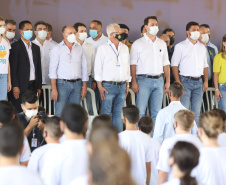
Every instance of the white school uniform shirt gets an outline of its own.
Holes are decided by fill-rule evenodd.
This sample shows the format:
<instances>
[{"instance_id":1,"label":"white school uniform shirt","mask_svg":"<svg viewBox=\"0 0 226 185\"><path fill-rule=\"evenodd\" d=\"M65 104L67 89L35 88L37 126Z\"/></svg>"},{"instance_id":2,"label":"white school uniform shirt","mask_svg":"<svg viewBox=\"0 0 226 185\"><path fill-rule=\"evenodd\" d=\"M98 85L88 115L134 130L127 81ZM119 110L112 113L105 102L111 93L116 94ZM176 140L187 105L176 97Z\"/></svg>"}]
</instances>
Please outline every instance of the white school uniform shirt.
<instances>
[{"instance_id":1,"label":"white school uniform shirt","mask_svg":"<svg viewBox=\"0 0 226 185\"><path fill-rule=\"evenodd\" d=\"M88 75L88 70L86 58L84 52L80 44L74 43L71 53L69 49L65 44L63 40L62 42L55 46L51 51L49 55L50 57L49 74L49 78L52 79L68 79L66 80L82 79L82 81L87 81L89 80Z\"/></svg>"},{"instance_id":2,"label":"white school uniform shirt","mask_svg":"<svg viewBox=\"0 0 226 185\"><path fill-rule=\"evenodd\" d=\"M88 154L86 146L86 140L82 139L78 140L67 140L58 146L55 147L50 150L45 154L43 164L43 169L40 174L42 178L45 185L67 185L69 184L77 177L86 175L88 171Z\"/></svg>"},{"instance_id":3,"label":"white school uniform shirt","mask_svg":"<svg viewBox=\"0 0 226 185\"><path fill-rule=\"evenodd\" d=\"M89 43L92 44L95 48L97 52L97 48L101 45L107 42L108 41L108 37L107 37L102 34L100 38L97 40L96 41L92 39L94 38L90 37L88 38L84 41Z\"/></svg>"},{"instance_id":4,"label":"white school uniform shirt","mask_svg":"<svg viewBox=\"0 0 226 185\"><path fill-rule=\"evenodd\" d=\"M32 46L32 42L28 41L30 42L29 47L28 46L24 41L25 40L21 39L23 42L27 51L28 56L30 64L30 79L28 80L32 81L30 80L35 80L35 69L33 59Z\"/></svg>"},{"instance_id":5,"label":"white school uniform shirt","mask_svg":"<svg viewBox=\"0 0 226 185\"><path fill-rule=\"evenodd\" d=\"M43 185L42 181L38 174L35 173L28 170L26 167L22 166L6 166L4 167L0 167L0 184L3 185Z\"/></svg>"},{"instance_id":6,"label":"white school uniform shirt","mask_svg":"<svg viewBox=\"0 0 226 185\"><path fill-rule=\"evenodd\" d=\"M27 168L32 171L38 173L40 173L42 171L43 165L43 159L47 151L48 151L52 148L59 145L60 144L54 143L50 143L45 145L44 145L34 150L31 155Z\"/></svg>"},{"instance_id":7,"label":"white school uniform shirt","mask_svg":"<svg viewBox=\"0 0 226 185\"><path fill-rule=\"evenodd\" d=\"M124 81L129 82L131 81L130 68L129 50L127 46L119 41L118 51L117 51L115 46L109 39L108 42L107 42L100 46L99 47L96 54L94 70L95 72L95 80L100 82L105 81L109 81L120 82Z\"/></svg>"},{"instance_id":8,"label":"white school uniform shirt","mask_svg":"<svg viewBox=\"0 0 226 185\"><path fill-rule=\"evenodd\" d=\"M8 43L2 36L2 41L0 43L0 74L8 74L9 59L9 55L11 47L10 43Z\"/></svg>"},{"instance_id":9,"label":"white school uniform shirt","mask_svg":"<svg viewBox=\"0 0 226 185\"><path fill-rule=\"evenodd\" d=\"M155 41L154 42L145 34L144 36L134 42L131 49L130 54L130 65L136 65L136 74L139 75L143 74L150 75L160 75L165 72L163 72L163 67L170 64L168 57L168 53L166 43L157 37Z\"/></svg>"},{"instance_id":10,"label":"white school uniform shirt","mask_svg":"<svg viewBox=\"0 0 226 185\"><path fill-rule=\"evenodd\" d=\"M19 162L24 162L29 161L31 153L30 147L26 136L24 134L23 149L21 155L20 154Z\"/></svg>"},{"instance_id":11,"label":"white school uniform shirt","mask_svg":"<svg viewBox=\"0 0 226 185\"><path fill-rule=\"evenodd\" d=\"M84 42L82 46L82 48L83 48L87 63L88 69L88 76L92 76L94 79L94 70L95 54L96 54L95 47L91 44L87 42ZM79 45L81 44L77 42Z\"/></svg>"},{"instance_id":12,"label":"white school uniform shirt","mask_svg":"<svg viewBox=\"0 0 226 185\"><path fill-rule=\"evenodd\" d=\"M166 139L171 137L175 135L174 124L175 120L174 119L175 112L176 113L181 110L187 110L181 103L180 101L173 101L166 107L160 110L157 115L156 120L154 131L154 135L153 138L161 144ZM196 122L194 120L194 126L191 131L191 134L197 136L197 130L198 130Z\"/></svg>"},{"instance_id":13,"label":"white school uniform shirt","mask_svg":"<svg viewBox=\"0 0 226 185\"><path fill-rule=\"evenodd\" d=\"M222 147L226 147L226 133L222 133L218 135L218 144Z\"/></svg>"},{"instance_id":14,"label":"white school uniform shirt","mask_svg":"<svg viewBox=\"0 0 226 185\"><path fill-rule=\"evenodd\" d=\"M57 45L53 42L51 42L47 40L44 41L43 45L36 39L32 41L32 42L40 47L41 59L42 75L42 84L44 84L51 85L50 80L48 75L49 73L49 67L50 59L49 54L52 48Z\"/></svg>"},{"instance_id":15,"label":"white school uniform shirt","mask_svg":"<svg viewBox=\"0 0 226 185\"><path fill-rule=\"evenodd\" d=\"M203 72L204 68L208 67L206 52L206 49L204 45L197 41L197 42L198 43L194 44L187 38L186 40L181 42L176 45L174 51L171 62L171 66L174 67L174 66L178 67L179 71L180 71L180 75L184 76L199 77L204 74Z\"/></svg>"},{"instance_id":16,"label":"white school uniform shirt","mask_svg":"<svg viewBox=\"0 0 226 185\"><path fill-rule=\"evenodd\" d=\"M141 131L136 130L129 131L131 130L126 130L120 133L119 134L119 145L125 150L126 150L130 157L131 161L131 175L137 185L145 185L146 183L147 174L146 169L146 162L151 162L153 159L153 153L149 136Z\"/></svg>"},{"instance_id":17,"label":"white school uniform shirt","mask_svg":"<svg viewBox=\"0 0 226 185\"><path fill-rule=\"evenodd\" d=\"M164 141L160 149L159 160L157 165L157 169L171 174L169 174L168 178L169 180L172 179L172 173L170 173L170 165L169 166L168 161L170 154L170 153L174 146L178 141L185 141L191 143L197 147L198 149L202 147L202 144L198 137L194 136L190 134L177 134L172 137L165 140Z\"/></svg>"},{"instance_id":18,"label":"white school uniform shirt","mask_svg":"<svg viewBox=\"0 0 226 185\"><path fill-rule=\"evenodd\" d=\"M192 175L199 181L205 184L206 185L225 185L226 181L226 147L204 147L200 149L200 153L199 162L198 166L193 170Z\"/></svg>"},{"instance_id":19,"label":"white school uniform shirt","mask_svg":"<svg viewBox=\"0 0 226 185\"><path fill-rule=\"evenodd\" d=\"M75 178L70 184L71 185L89 185L88 176L86 175L87 176L83 176Z\"/></svg>"},{"instance_id":20,"label":"white school uniform shirt","mask_svg":"<svg viewBox=\"0 0 226 185\"><path fill-rule=\"evenodd\" d=\"M162 184L163 185L180 185L181 183L180 179L176 178L172 179L172 180ZM199 182L197 182L197 185L205 185L203 183Z\"/></svg>"}]
</instances>

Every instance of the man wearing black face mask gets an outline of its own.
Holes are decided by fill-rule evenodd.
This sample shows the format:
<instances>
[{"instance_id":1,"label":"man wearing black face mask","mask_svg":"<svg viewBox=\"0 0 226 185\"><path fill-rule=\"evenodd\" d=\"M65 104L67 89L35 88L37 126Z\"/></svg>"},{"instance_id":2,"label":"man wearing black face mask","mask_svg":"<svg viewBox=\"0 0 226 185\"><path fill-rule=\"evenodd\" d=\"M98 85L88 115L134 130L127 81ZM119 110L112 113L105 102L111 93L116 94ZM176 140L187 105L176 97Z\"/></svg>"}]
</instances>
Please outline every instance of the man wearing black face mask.
<instances>
[{"instance_id":1,"label":"man wearing black face mask","mask_svg":"<svg viewBox=\"0 0 226 185\"><path fill-rule=\"evenodd\" d=\"M122 32L121 34L122 38L122 43L126 45L127 45L127 46L129 49L130 52L131 48L131 47L133 43L132 41L128 41L127 38L129 35L129 27L127 25L123 24L119 24L120 28Z\"/></svg>"}]
</instances>

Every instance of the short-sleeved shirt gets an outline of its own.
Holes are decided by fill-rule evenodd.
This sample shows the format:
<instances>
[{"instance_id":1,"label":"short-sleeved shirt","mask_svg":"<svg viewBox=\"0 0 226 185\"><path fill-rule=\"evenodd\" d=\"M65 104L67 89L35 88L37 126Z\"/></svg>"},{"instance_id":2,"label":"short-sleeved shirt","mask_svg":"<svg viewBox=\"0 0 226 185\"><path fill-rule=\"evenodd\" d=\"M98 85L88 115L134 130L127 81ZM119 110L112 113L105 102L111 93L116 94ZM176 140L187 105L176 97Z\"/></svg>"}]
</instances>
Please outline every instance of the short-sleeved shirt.
<instances>
[{"instance_id":1,"label":"short-sleeved shirt","mask_svg":"<svg viewBox=\"0 0 226 185\"><path fill-rule=\"evenodd\" d=\"M215 73L219 73L219 76L218 83L226 83L226 58L224 58L222 57L222 53L220 53L216 55L214 59L213 68L213 72Z\"/></svg>"},{"instance_id":2,"label":"short-sleeved shirt","mask_svg":"<svg viewBox=\"0 0 226 185\"><path fill-rule=\"evenodd\" d=\"M7 42L2 36L2 41L0 43L0 74L8 74L9 59L9 55L11 47L9 42Z\"/></svg>"}]
</instances>

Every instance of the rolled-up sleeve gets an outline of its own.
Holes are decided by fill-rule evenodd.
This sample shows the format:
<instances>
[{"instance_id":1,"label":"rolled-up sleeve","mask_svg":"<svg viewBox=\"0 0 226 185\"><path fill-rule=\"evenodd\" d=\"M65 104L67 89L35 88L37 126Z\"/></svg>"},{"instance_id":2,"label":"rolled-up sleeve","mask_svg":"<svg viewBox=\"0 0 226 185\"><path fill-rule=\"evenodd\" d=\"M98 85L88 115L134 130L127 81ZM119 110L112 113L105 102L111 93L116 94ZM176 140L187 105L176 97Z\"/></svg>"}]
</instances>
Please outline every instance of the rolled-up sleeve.
<instances>
[{"instance_id":1,"label":"rolled-up sleeve","mask_svg":"<svg viewBox=\"0 0 226 185\"><path fill-rule=\"evenodd\" d=\"M49 78L52 79L57 79L57 70L59 63L59 47L58 45L54 47L51 51L49 55L50 59L49 70Z\"/></svg>"},{"instance_id":2,"label":"rolled-up sleeve","mask_svg":"<svg viewBox=\"0 0 226 185\"><path fill-rule=\"evenodd\" d=\"M137 41L135 41L131 48L130 55L130 65L137 65L138 63L138 52L139 46Z\"/></svg>"},{"instance_id":3,"label":"rolled-up sleeve","mask_svg":"<svg viewBox=\"0 0 226 185\"><path fill-rule=\"evenodd\" d=\"M102 82L103 78L103 58L104 52L102 47L100 45L97 50L97 51L95 59L94 72L95 76L95 80L98 81Z\"/></svg>"},{"instance_id":4,"label":"rolled-up sleeve","mask_svg":"<svg viewBox=\"0 0 226 185\"><path fill-rule=\"evenodd\" d=\"M181 53L182 55L181 48L181 47L178 43L175 47L171 62L171 66L174 67L174 66L178 67L181 60Z\"/></svg>"},{"instance_id":5,"label":"rolled-up sleeve","mask_svg":"<svg viewBox=\"0 0 226 185\"><path fill-rule=\"evenodd\" d=\"M82 54L82 81L89 81L88 72L88 67L86 58L84 52Z\"/></svg>"}]
</instances>

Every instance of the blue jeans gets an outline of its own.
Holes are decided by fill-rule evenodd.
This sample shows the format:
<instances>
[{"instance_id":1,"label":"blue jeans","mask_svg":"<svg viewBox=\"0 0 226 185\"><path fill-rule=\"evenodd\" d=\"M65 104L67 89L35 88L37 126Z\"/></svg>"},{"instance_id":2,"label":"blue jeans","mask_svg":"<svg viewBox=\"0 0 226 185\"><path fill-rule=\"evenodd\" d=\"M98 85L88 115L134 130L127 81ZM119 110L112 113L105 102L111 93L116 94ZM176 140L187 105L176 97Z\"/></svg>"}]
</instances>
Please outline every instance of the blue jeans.
<instances>
[{"instance_id":1,"label":"blue jeans","mask_svg":"<svg viewBox=\"0 0 226 185\"><path fill-rule=\"evenodd\" d=\"M164 86L164 82L162 77L161 77L157 79L147 78L139 76L138 75L136 79L140 90L139 89L139 93L136 96L136 104L140 111L140 118L141 118L145 115L147 107L149 104L149 108L150 114L155 124L156 117L158 113L162 106L163 94ZM153 136L153 131L151 133Z\"/></svg>"},{"instance_id":2,"label":"blue jeans","mask_svg":"<svg viewBox=\"0 0 226 185\"><path fill-rule=\"evenodd\" d=\"M122 119L121 117L122 109L124 106L125 101L126 97L126 84L122 85L114 85L106 83L103 83L103 87L108 91L108 94L105 93L105 100L102 100L102 103L101 114L107 114L111 116L112 116L112 122L114 127L120 132L122 131Z\"/></svg>"},{"instance_id":3,"label":"blue jeans","mask_svg":"<svg viewBox=\"0 0 226 185\"><path fill-rule=\"evenodd\" d=\"M8 81L8 75L6 74L0 74L0 102L2 100L6 100L7 99L7 95Z\"/></svg>"},{"instance_id":4,"label":"blue jeans","mask_svg":"<svg viewBox=\"0 0 226 185\"><path fill-rule=\"evenodd\" d=\"M81 95L82 81L80 80L76 82L71 82L63 81L62 79L58 79L57 82L58 98L56 103L55 101L55 115L57 116L61 116L61 113L63 109L66 104L71 103L80 104L81 99Z\"/></svg>"},{"instance_id":5,"label":"blue jeans","mask_svg":"<svg viewBox=\"0 0 226 185\"><path fill-rule=\"evenodd\" d=\"M190 103L191 105L191 111L195 113L195 120L198 127L200 113L201 109L203 94L203 84L202 79L201 79L197 81L186 78L182 76L180 76L180 80L184 87L184 95L182 96L180 100L184 107L185 106L188 110L190 107Z\"/></svg>"},{"instance_id":6,"label":"blue jeans","mask_svg":"<svg viewBox=\"0 0 226 185\"><path fill-rule=\"evenodd\" d=\"M225 111L226 113L226 83L221 83L223 84L219 84L218 86L222 96L220 100L219 102L218 100L218 105L219 109L221 109Z\"/></svg>"},{"instance_id":7,"label":"blue jeans","mask_svg":"<svg viewBox=\"0 0 226 185\"><path fill-rule=\"evenodd\" d=\"M90 92L87 91L86 100L88 112L89 115L93 115L92 102L91 96ZM93 80L93 79L90 75L89 80L87 84L87 88L91 88ZM84 106L84 102L83 100L83 104Z\"/></svg>"}]
</instances>

